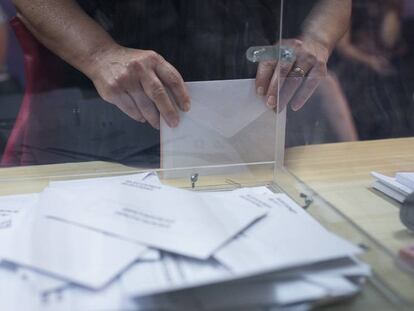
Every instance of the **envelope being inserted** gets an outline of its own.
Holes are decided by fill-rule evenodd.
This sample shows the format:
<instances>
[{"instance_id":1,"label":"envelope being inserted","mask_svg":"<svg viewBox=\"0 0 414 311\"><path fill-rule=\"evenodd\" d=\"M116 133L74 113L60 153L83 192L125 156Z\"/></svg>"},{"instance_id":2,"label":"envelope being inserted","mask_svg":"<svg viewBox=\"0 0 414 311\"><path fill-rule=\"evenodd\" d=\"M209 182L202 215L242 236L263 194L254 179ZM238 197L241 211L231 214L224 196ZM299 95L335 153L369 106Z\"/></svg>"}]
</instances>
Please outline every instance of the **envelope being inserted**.
<instances>
[{"instance_id":1,"label":"envelope being inserted","mask_svg":"<svg viewBox=\"0 0 414 311\"><path fill-rule=\"evenodd\" d=\"M169 128L163 120L161 124L162 167L166 169L238 164L274 161L275 157L276 131L276 113L265 105L265 98L256 94L255 79L243 79L241 80L233 80L194 82L186 83L191 99L191 111L180 114L180 124L176 129Z\"/></svg>"}]
</instances>

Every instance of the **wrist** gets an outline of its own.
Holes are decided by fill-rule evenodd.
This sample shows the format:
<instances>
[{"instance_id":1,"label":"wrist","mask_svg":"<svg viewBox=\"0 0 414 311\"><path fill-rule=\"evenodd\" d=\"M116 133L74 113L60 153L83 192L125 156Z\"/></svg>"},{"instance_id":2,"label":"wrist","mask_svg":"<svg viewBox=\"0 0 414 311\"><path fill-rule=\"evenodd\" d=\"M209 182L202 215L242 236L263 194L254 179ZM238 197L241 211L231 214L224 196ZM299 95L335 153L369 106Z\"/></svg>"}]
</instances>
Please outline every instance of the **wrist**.
<instances>
[{"instance_id":1,"label":"wrist","mask_svg":"<svg viewBox=\"0 0 414 311\"><path fill-rule=\"evenodd\" d=\"M302 34L299 39L303 42L304 45L307 45L313 47L313 49L317 50L317 55L319 55L322 59L327 60L332 52L332 48L331 47L327 42L327 41L312 35L308 34Z\"/></svg>"},{"instance_id":2,"label":"wrist","mask_svg":"<svg viewBox=\"0 0 414 311\"><path fill-rule=\"evenodd\" d=\"M305 31L300 35L300 39L306 42L307 41L311 41L320 45L325 48L329 50L332 48L332 44L331 44L329 39L322 35L321 34L310 31Z\"/></svg>"},{"instance_id":3,"label":"wrist","mask_svg":"<svg viewBox=\"0 0 414 311\"><path fill-rule=\"evenodd\" d=\"M100 44L98 48L91 51L88 54L82 61L81 70L89 79L93 80L99 72L102 67L106 68L106 65L110 59L113 59L114 55L117 55L119 51L123 49L123 47L119 45L115 42L109 42L109 43L101 45Z\"/></svg>"}]
</instances>

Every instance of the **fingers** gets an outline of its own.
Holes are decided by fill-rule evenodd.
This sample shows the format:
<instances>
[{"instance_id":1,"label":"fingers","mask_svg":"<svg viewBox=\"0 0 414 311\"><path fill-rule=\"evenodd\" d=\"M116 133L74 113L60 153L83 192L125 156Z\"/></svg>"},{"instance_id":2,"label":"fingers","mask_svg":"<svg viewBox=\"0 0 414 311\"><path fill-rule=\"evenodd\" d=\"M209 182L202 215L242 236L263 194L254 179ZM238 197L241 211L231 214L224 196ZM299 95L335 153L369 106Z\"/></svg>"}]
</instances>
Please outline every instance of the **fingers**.
<instances>
[{"instance_id":1,"label":"fingers","mask_svg":"<svg viewBox=\"0 0 414 311\"><path fill-rule=\"evenodd\" d=\"M158 76L163 83L171 92L173 96L174 100L177 105L181 110L186 112L190 110L190 98L187 90L183 80L179 73L172 65L165 61L161 62L155 69Z\"/></svg>"},{"instance_id":2,"label":"fingers","mask_svg":"<svg viewBox=\"0 0 414 311\"><path fill-rule=\"evenodd\" d=\"M179 117L178 108L187 112L190 108L190 98L182 77L175 68L154 51L150 51L121 48L102 61L101 65L92 78L94 84L98 92L103 99L118 106L121 110L137 121L144 122L146 119L154 128L160 128L160 113L170 127L176 127L179 122Z\"/></svg>"},{"instance_id":3,"label":"fingers","mask_svg":"<svg viewBox=\"0 0 414 311\"><path fill-rule=\"evenodd\" d=\"M131 95L134 99L135 103L143 116L153 128L160 129L160 115L158 110L150 99L146 96L142 90L136 90L131 93Z\"/></svg>"},{"instance_id":4,"label":"fingers","mask_svg":"<svg viewBox=\"0 0 414 311\"><path fill-rule=\"evenodd\" d=\"M288 104L293 98L298 90L300 89L302 84L307 80L307 76L315 65L317 61L316 57L310 54L300 53L297 57L296 63L292 66L291 71L287 75L284 83L279 95L279 101L278 110L279 112L286 108ZM296 104L299 105L300 103Z\"/></svg>"},{"instance_id":5,"label":"fingers","mask_svg":"<svg viewBox=\"0 0 414 311\"><path fill-rule=\"evenodd\" d=\"M135 102L131 95L126 92L124 88L120 85L119 80L121 79L115 79L112 83L108 84L103 90L103 92L101 88L97 87L99 93L102 98L106 101L115 105L123 112L133 119L144 124L145 120L139 109L135 104Z\"/></svg>"},{"instance_id":6,"label":"fingers","mask_svg":"<svg viewBox=\"0 0 414 311\"><path fill-rule=\"evenodd\" d=\"M259 63L259 64L256 77L256 90L258 95L263 96L268 93L268 89L273 75L274 74L277 63L276 61L267 61Z\"/></svg>"},{"instance_id":7,"label":"fingers","mask_svg":"<svg viewBox=\"0 0 414 311\"><path fill-rule=\"evenodd\" d=\"M170 127L177 127L179 122L179 117L178 112L175 106L171 100L163 84L157 76L154 71L147 71L142 74L141 83L145 93L152 101L155 105L162 116Z\"/></svg>"},{"instance_id":8,"label":"fingers","mask_svg":"<svg viewBox=\"0 0 414 311\"><path fill-rule=\"evenodd\" d=\"M291 70L293 65L292 63L282 61L280 62L279 62L277 67L274 71L273 75L268 88L267 93L267 105L269 108L274 109L278 106L277 99L277 94L278 90L281 90L285 82L286 78Z\"/></svg>"},{"instance_id":9,"label":"fingers","mask_svg":"<svg viewBox=\"0 0 414 311\"><path fill-rule=\"evenodd\" d=\"M314 67L309 73L305 80L291 100L290 104L293 110L296 111L300 110L308 100L317 88L320 83L322 78L326 75L326 71L318 67Z\"/></svg>"},{"instance_id":10,"label":"fingers","mask_svg":"<svg viewBox=\"0 0 414 311\"><path fill-rule=\"evenodd\" d=\"M116 95L112 101L119 109L133 119L139 122L144 123L145 123L145 119L136 105L134 100L131 96L130 94L121 92L117 96Z\"/></svg>"},{"instance_id":11,"label":"fingers","mask_svg":"<svg viewBox=\"0 0 414 311\"><path fill-rule=\"evenodd\" d=\"M267 98L267 106L273 109L277 107L279 112L285 109L289 103L293 110L299 110L306 102L315 90L321 79L327 72L326 65L329 55L329 49L319 43L309 40L288 39L281 41L278 45L291 50L292 57L289 59L281 56L277 62L263 62L259 64L256 79L256 87L258 95L263 95L263 90Z\"/></svg>"},{"instance_id":12,"label":"fingers","mask_svg":"<svg viewBox=\"0 0 414 311\"><path fill-rule=\"evenodd\" d=\"M134 104L140 112L144 119L154 128L159 129L160 127L160 119L159 112L152 102L144 92L141 85L139 76L137 72L132 72L129 76L121 82L124 88L127 95L130 96Z\"/></svg>"}]
</instances>

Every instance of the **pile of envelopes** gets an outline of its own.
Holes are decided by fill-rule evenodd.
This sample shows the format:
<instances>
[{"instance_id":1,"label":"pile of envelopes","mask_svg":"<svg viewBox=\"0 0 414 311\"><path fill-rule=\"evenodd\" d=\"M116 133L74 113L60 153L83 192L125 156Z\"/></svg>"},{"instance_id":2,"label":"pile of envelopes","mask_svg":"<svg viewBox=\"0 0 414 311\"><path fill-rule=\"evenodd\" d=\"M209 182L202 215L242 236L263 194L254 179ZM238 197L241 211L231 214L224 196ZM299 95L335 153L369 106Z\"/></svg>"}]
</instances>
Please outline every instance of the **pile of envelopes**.
<instances>
[{"instance_id":1,"label":"pile of envelopes","mask_svg":"<svg viewBox=\"0 0 414 311\"><path fill-rule=\"evenodd\" d=\"M374 189L379 191L401 203L403 203L408 196L414 192L414 172L396 172L395 177L391 177L375 172L371 172L371 174L375 179L372 185Z\"/></svg>"},{"instance_id":2,"label":"pile of envelopes","mask_svg":"<svg viewBox=\"0 0 414 311\"><path fill-rule=\"evenodd\" d=\"M233 308L240 310L254 306L309 304L322 300L347 297L358 293L365 278L370 275L370 268L355 257L362 251L358 247L329 232L285 194L276 194L264 187L248 188L219 192L199 192L164 186L153 172L133 175L79 180L51 182L42 193L0 197L0 310L211 310Z\"/></svg>"}]
</instances>

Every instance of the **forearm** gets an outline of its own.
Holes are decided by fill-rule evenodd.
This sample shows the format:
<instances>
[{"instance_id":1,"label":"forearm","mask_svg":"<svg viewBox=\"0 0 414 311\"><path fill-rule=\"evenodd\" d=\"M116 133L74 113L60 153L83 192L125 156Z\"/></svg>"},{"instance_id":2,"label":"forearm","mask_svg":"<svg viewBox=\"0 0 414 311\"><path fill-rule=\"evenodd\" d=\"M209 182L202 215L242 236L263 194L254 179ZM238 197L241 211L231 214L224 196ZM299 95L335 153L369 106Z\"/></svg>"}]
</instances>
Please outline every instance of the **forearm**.
<instances>
[{"instance_id":1,"label":"forearm","mask_svg":"<svg viewBox=\"0 0 414 311\"><path fill-rule=\"evenodd\" d=\"M92 19L82 10L74 0L14 0L20 16L25 24L29 29L37 38L41 42L48 48L77 69L89 76L93 75L93 69L99 55L117 46L111 37Z\"/></svg>"},{"instance_id":2,"label":"forearm","mask_svg":"<svg viewBox=\"0 0 414 311\"><path fill-rule=\"evenodd\" d=\"M323 45L331 52L334 48L339 39L343 36L348 29L351 15L352 5L352 0L320 0L315 6L303 24L302 37L304 40L308 39L312 39Z\"/></svg>"}]
</instances>

